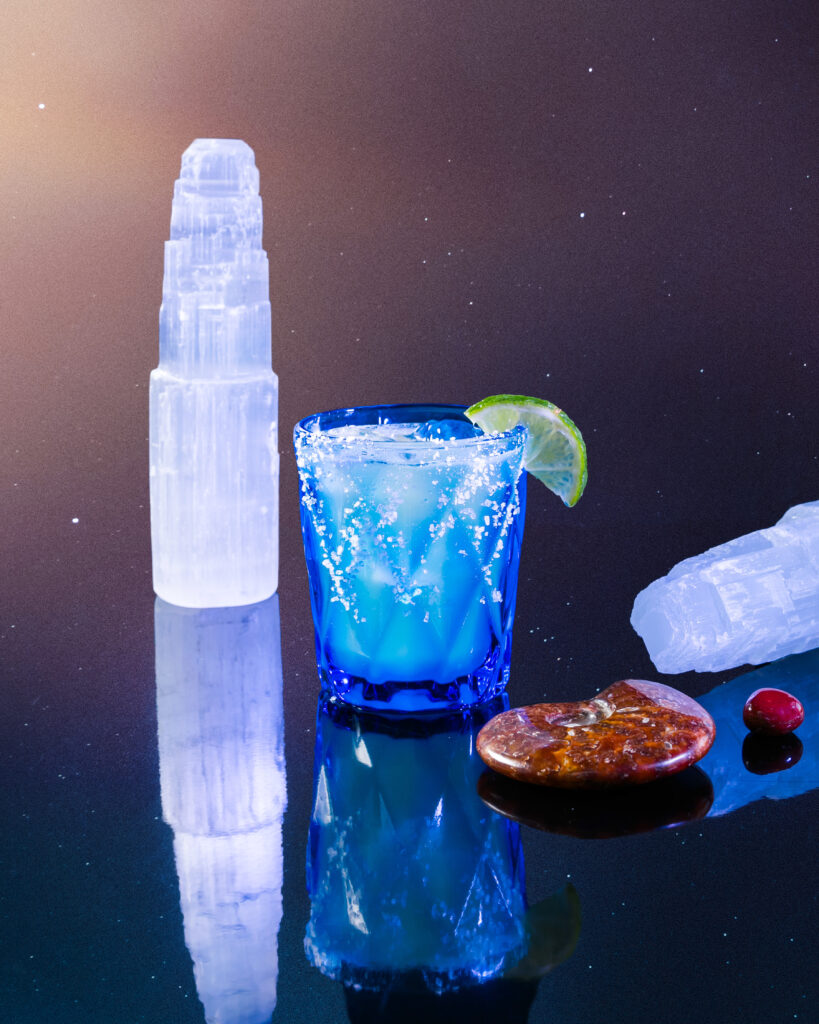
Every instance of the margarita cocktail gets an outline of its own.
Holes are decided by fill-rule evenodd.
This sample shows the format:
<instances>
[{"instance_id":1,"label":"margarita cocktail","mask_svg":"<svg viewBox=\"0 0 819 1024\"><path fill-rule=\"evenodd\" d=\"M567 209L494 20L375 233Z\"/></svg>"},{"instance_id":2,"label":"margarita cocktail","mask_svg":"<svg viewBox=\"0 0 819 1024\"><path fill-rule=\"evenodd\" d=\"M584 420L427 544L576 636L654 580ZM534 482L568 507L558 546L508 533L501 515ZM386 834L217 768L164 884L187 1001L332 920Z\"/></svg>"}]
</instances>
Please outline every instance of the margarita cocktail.
<instances>
[{"instance_id":1,"label":"margarita cocktail","mask_svg":"<svg viewBox=\"0 0 819 1024\"><path fill-rule=\"evenodd\" d=\"M502 692L507 682L525 500L524 449L528 433L523 425L493 434L482 433L457 406L402 405L340 410L311 416L296 425L294 439L301 484L301 518L310 583L319 672L324 687L349 703L403 711L465 706Z\"/></svg>"}]
</instances>

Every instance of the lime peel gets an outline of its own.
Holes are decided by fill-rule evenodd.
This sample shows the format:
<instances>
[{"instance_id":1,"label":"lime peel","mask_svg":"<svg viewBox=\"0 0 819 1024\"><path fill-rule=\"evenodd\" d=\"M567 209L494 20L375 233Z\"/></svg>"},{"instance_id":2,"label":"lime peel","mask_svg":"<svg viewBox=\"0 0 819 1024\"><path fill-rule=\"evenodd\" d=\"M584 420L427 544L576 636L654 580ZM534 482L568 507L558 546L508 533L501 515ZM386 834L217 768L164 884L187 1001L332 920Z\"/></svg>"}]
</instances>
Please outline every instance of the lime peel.
<instances>
[{"instance_id":1,"label":"lime peel","mask_svg":"<svg viewBox=\"0 0 819 1024\"><path fill-rule=\"evenodd\" d=\"M583 492L587 481L587 459L585 443L579 430L570 418L559 408L547 400L517 395L495 395L483 399L468 408L464 414L486 433L499 433L509 431L520 423L528 429L523 461L524 468L558 496L570 507L576 504Z\"/></svg>"}]
</instances>

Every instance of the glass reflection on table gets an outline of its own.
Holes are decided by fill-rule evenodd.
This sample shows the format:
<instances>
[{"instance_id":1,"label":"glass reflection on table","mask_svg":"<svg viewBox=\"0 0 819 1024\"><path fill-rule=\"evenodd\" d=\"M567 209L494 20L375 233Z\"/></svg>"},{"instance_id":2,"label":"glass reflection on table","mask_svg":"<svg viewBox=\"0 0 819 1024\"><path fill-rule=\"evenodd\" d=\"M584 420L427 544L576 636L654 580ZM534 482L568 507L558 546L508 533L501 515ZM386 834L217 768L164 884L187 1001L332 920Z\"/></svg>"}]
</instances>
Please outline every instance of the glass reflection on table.
<instances>
[{"instance_id":1,"label":"glass reflection on table","mask_svg":"<svg viewBox=\"0 0 819 1024\"><path fill-rule=\"evenodd\" d=\"M484 704L470 712L423 718L386 716L353 710L326 696L318 706L313 808L307 854L307 879L312 909L304 943L309 961L326 975L343 983L350 1021L484 1020L525 1021L540 978L571 955L580 932L580 909L576 893L568 888L529 909L526 902L523 857L518 825L493 814L478 797L476 785L483 766L475 750L475 738L482 724L509 705L505 696Z\"/></svg>"},{"instance_id":2,"label":"glass reflection on table","mask_svg":"<svg viewBox=\"0 0 819 1024\"><path fill-rule=\"evenodd\" d=\"M276 1005L277 937L282 914L282 818L286 803L283 727L281 648L278 596L264 602L239 608L184 609L157 599L155 607L156 672L161 795L164 820L172 827L186 943L193 961L197 990L209 1024L267 1024Z\"/></svg>"},{"instance_id":3,"label":"glass reflection on table","mask_svg":"<svg viewBox=\"0 0 819 1024\"><path fill-rule=\"evenodd\" d=\"M523 953L525 903L523 861L518 826L492 815L477 797L476 783L482 767L473 747L479 726L507 705L501 697L475 712L423 720L356 712L329 699L320 700L317 718L314 799L308 846L308 886L312 908L305 943L308 959L324 973L356 988L381 989L401 979L402 987L443 991L499 975Z\"/></svg>"}]
</instances>

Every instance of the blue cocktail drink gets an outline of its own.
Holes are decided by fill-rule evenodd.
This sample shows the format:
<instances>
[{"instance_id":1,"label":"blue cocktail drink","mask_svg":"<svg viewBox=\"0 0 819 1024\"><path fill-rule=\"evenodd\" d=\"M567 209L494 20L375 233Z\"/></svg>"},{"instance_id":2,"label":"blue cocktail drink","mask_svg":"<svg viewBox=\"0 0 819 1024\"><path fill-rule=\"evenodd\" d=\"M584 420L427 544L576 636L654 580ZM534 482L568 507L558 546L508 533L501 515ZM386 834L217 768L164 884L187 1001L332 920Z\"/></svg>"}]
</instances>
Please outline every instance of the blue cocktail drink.
<instances>
[{"instance_id":1,"label":"blue cocktail drink","mask_svg":"<svg viewBox=\"0 0 819 1024\"><path fill-rule=\"evenodd\" d=\"M522 466L526 432L521 426L500 434L485 435L468 421L459 407L407 405L351 409L319 414L299 422L293 434L301 483L301 518L310 583L319 671L323 684L345 702L402 711L465 706L503 691L507 682L525 500L525 476Z\"/></svg>"}]
</instances>

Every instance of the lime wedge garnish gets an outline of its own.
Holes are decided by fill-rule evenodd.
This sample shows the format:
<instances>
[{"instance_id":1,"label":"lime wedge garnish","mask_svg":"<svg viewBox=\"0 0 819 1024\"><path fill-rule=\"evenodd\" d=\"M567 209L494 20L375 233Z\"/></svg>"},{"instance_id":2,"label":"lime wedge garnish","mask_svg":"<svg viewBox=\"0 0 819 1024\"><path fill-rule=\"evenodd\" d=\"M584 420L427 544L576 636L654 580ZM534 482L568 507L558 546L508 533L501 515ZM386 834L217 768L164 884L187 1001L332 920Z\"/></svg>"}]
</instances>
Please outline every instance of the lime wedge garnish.
<instances>
[{"instance_id":1,"label":"lime wedge garnish","mask_svg":"<svg viewBox=\"0 0 819 1024\"><path fill-rule=\"evenodd\" d=\"M506 432L521 423L529 430L523 461L525 469L561 498L567 506L574 506L582 494L587 480L587 465L586 448L581 433L569 417L555 405L543 399L516 395L497 395L483 399L467 409L465 415L486 433Z\"/></svg>"}]
</instances>

